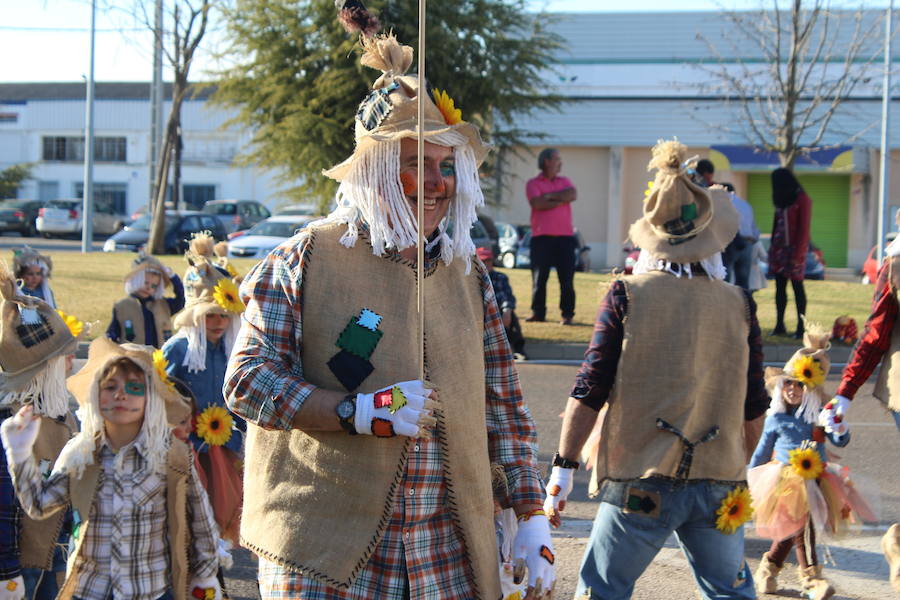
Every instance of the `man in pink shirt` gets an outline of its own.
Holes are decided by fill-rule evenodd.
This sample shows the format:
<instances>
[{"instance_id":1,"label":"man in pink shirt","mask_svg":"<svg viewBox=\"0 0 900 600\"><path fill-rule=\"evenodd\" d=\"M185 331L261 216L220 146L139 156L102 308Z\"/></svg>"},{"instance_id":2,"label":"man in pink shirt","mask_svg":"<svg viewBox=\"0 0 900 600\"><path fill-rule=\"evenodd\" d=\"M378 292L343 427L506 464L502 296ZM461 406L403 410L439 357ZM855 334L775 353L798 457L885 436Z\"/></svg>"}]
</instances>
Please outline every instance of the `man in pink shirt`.
<instances>
[{"instance_id":1,"label":"man in pink shirt","mask_svg":"<svg viewBox=\"0 0 900 600\"><path fill-rule=\"evenodd\" d=\"M526 322L546 321L546 286L551 268L556 268L560 286L560 296L561 324L571 326L575 307L574 273L576 264L575 257L576 243L572 222L571 204L577 197L576 189L568 178L559 175L563 163L557 149L547 148L538 155L538 163L541 173L527 182L526 193L531 209L531 222L532 236L530 244L531 267L533 280L531 315Z\"/></svg>"}]
</instances>

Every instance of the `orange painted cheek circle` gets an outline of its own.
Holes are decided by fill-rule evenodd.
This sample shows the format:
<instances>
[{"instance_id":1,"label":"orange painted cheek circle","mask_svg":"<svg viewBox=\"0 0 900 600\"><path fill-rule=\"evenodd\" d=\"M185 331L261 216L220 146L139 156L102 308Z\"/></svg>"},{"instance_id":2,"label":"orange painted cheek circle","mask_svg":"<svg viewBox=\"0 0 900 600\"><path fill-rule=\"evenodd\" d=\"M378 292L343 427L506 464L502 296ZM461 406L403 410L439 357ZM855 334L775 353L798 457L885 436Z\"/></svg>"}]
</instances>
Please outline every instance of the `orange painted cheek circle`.
<instances>
[{"instance_id":1,"label":"orange painted cheek circle","mask_svg":"<svg viewBox=\"0 0 900 600\"><path fill-rule=\"evenodd\" d=\"M400 179L403 189L404 194L414 196L417 192L417 178L415 174L411 172L406 171L400 173Z\"/></svg>"}]
</instances>

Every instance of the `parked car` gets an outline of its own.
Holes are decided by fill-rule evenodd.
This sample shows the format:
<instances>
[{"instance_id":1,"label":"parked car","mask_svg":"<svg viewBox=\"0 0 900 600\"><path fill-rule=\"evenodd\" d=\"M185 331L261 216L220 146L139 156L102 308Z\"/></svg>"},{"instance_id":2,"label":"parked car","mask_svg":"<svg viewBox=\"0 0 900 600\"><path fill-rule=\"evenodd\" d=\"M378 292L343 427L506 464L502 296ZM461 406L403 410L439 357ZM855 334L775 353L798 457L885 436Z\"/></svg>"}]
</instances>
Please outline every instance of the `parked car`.
<instances>
[{"instance_id":1,"label":"parked car","mask_svg":"<svg viewBox=\"0 0 900 600\"><path fill-rule=\"evenodd\" d=\"M23 236L32 237L37 235L36 221L40 209L44 205L43 201L24 199L9 199L0 201L0 232L11 231L19 232Z\"/></svg>"},{"instance_id":2,"label":"parked car","mask_svg":"<svg viewBox=\"0 0 900 600\"><path fill-rule=\"evenodd\" d=\"M824 280L826 266L823 253L812 241L810 241L806 259L804 278L814 280ZM767 253L772 239L770 234L763 234L760 239ZM768 264L760 260L759 265L760 269L767 279L771 279L774 277L768 273Z\"/></svg>"},{"instance_id":3,"label":"parked car","mask_svg":"<svg viewBox=\"0 0 900 600\"><path fill-rule=\"evenodd\" d=\"M577 229L575 230L576 246L575 251L576 271L583 272L589 272L591 268L590 252L591 248L585 244L583 237ZM522 226L524 232L519 243L516 254L516 268L531 268L530 252L531 230L530 226Z\"/></svg>"},{"instance_id":4,"label":"parked car","mask_svg":"<svg viewBox=\"0 0 900 600\"><path fill-rule=\"evenodd\" d=\"M213 216L197 211L166 211L166 217L164 237L165 253L180 254L187 250L192 235L199 232L208 231L216 241L224 240L226 236L224 227L219 220ZM104 252L127 251L137 251L148 242L151 223L151 218L150 214L145 214L108 239L104 244L103 248Z\"/></svg>"},{"instance_id":5,"label":"parked car","mask_svg":"<svg viewBox=\"0 0 900 600\"><path fill-rule=\"evenodd\" d=\"M206 203L202 209L203 213L216 216L222 223L226 233L246 229L271 216L269 210L259 202L251 200L213 200Z\"/></svg>"},{"instance_id":6,"label":"parked car","mask_svg":"<svg viewBox=\"0 0 900 600\"><path fill-rule=\"evenodd\" d=\"M498 261L500 265L505 268L514 268L516 265L516 255L520 242L520 231L513 225L507 223L497 222L496 227L499 235L498 244L499 248Z\"/></svg>"},{"instance_id":7,"label":"parked car","mask_svg":"<svg viewBox=\"0 0 900 600\"><path fill-rule=\"evenodd\" d=\"M301 215L277 215L258 223L240 237L231 239L228 243L228 256L234 258L263 258L276 247L300 231L309 223L318 218L317 216Z\"/></svg>"},{"instance_id":8,"label":"parked car","mask_svg":"<svg viewBox=\"0 0 900 600\"><path fill-rule=\"evenodd\" d=\"M307 203L296 203L283 206L275 210L274 216L288 216L292 215L297 216L314 216L320 214L317 204Z\"/></svg>"},{"instance_id":9,"label":"parked car","mask_svg":"<svg viewBox=\"0 0 900 600\"><path fill-rule=\"evenodd\" d=\"M633 274L633 269L636 264L640 254L640 248L631 245L627 245L622 249L626 256L624 263L624 274L628 275Z\"/></svg>"},{"instance_id":10,"label":"parked car","mask_svg":"<svg viewBox=\"0 0 900 600\"><path fill-rule=\"evenodd\" d=\"M83 203L81 199L59 199L48 201L43 208L39 209L36 221L36 228L46 239L55 236L73 235L80 236L83 229L82 213ZM120 231L128 220L127 215L115 213L109 204L95 202L92 221L94 235L109 235Z\"/></svg>"},{"instance_id":11,"label":"parked car","mask_svg":"<svg viewBox=\"0 0 900 600\"><path fill-rule=\"evenodd\" d=\"M877 260L876 246L873 246L864 262L860 275L862 284L876 284L878 271L880 266ZM886 234L885 249L896 237L898 232L890 232Z\"/></svg>"}]
</instances>

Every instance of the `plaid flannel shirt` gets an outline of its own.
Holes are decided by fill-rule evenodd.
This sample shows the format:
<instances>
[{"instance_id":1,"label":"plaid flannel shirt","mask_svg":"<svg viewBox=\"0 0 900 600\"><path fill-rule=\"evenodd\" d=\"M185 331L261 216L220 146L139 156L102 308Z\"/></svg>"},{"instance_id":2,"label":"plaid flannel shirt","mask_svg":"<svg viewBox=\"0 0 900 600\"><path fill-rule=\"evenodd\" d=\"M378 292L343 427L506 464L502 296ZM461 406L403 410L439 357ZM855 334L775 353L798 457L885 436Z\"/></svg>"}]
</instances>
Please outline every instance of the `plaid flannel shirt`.
<instances>
[{"instance_id":1,"label":"plaid flannel shirt","mask_svg":"<svg viewBox=\"0 0 900 600\"><path fill-rule=\"evenodd\" d=\"M301 598L305 600L371 599L413 597L425 599L473 597L471 574L464 560L463 543L449 513L444 480L440 439L418 440L409 456L403 480L397 489L392 517L382 539L350 590L335 589L260 558L259 577L263 598ZM225 391L230 409L263 428L288 430L299 408L316 387L304 380L300 357L302 345L302 276L308 238L303 234L270 253L246 278L241 289L246 305L241 333L235 345L226 377ZM488 449L491 462L504 465L508 476L513 504L542 504L543 487L536 465L536 432L529 412L523 401L517 375L490 281L485 274L480 281L485 310L484 323L485 395ZM435 260L437 249L429 255Z\"/></svg>"},{"instance_id":2,"label":"plaid flannel shirt","mask_svg":"<svg viewBox=\"0 0 900 600\"><path fill-rule=\"evenodd\" d=\"M87 530L79 533L85 536L76 568L81 572L73 595L83 600L127 599L132 600L156 600L170 589L169 549L167 535L166 474L150 472L146 467L142 432L135 441L119 450L123 454L119 470L114 467L117 456L104 441L98 454L102 470ZM69 474L56 468L45 480L32 456L13 467L13 477L20 502L27 513L35 519L65 508L69 503ZM207 498L193 467L187 494L187 508L192 550L189 554L189 569L194 577L213 577L218 567L216 548L218 533ZM75 518L75 526L88 518L87 514Z\"/></svg>"},{"instance_id":3,"label":"plaid flannel shirt","mask_svg":"<svg viewBox=\"0 0 900 600\"><path fill-rule=\"evenodd\" d=\"M19 539L21 523L21 508L16 498L13 481L7 466L7 460L5 450L0 440L0 582L15 578L21 574L19 558ZM12 410L3 407L0 411L0 421L12 417Z\"/></svg>"}]
</instances>

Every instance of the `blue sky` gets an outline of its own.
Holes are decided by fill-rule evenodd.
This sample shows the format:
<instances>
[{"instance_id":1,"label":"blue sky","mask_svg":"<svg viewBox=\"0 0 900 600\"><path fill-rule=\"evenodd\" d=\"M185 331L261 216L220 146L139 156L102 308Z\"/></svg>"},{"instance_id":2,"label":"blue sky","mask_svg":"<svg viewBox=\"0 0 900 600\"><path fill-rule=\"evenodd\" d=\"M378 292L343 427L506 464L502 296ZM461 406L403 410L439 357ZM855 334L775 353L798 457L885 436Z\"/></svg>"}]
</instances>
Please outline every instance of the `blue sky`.
<instances>
[{"instance_id":1,"label":"blue sky","mask_svg":"<svg viewBox=\"0 0 900 600\"><path fill-rule=\"evenodd\" d=\"M79 81L88 73L89 55L90 0L0 0L0 57L0 82L30 81ZM98 0L98 6L103 6L104 10L98 10L95 61L95 80L100 81L148 81L152 70L151 37L125 9L134 3L130 0ZM759 7L759 0L680 0L676 7L664 0L629 0L628 11L714 10L722 8L737 9ZM608 0L530 0L531 8L572 12L611 12L622 5ZM211 66L207 52L201 52L192 74L199 80L203 71ZM887 5L883 0L868 0L865 6L872 8ZM207 50L217 48L217 36L208 37Z\"/></svg>"}]
</instances>

